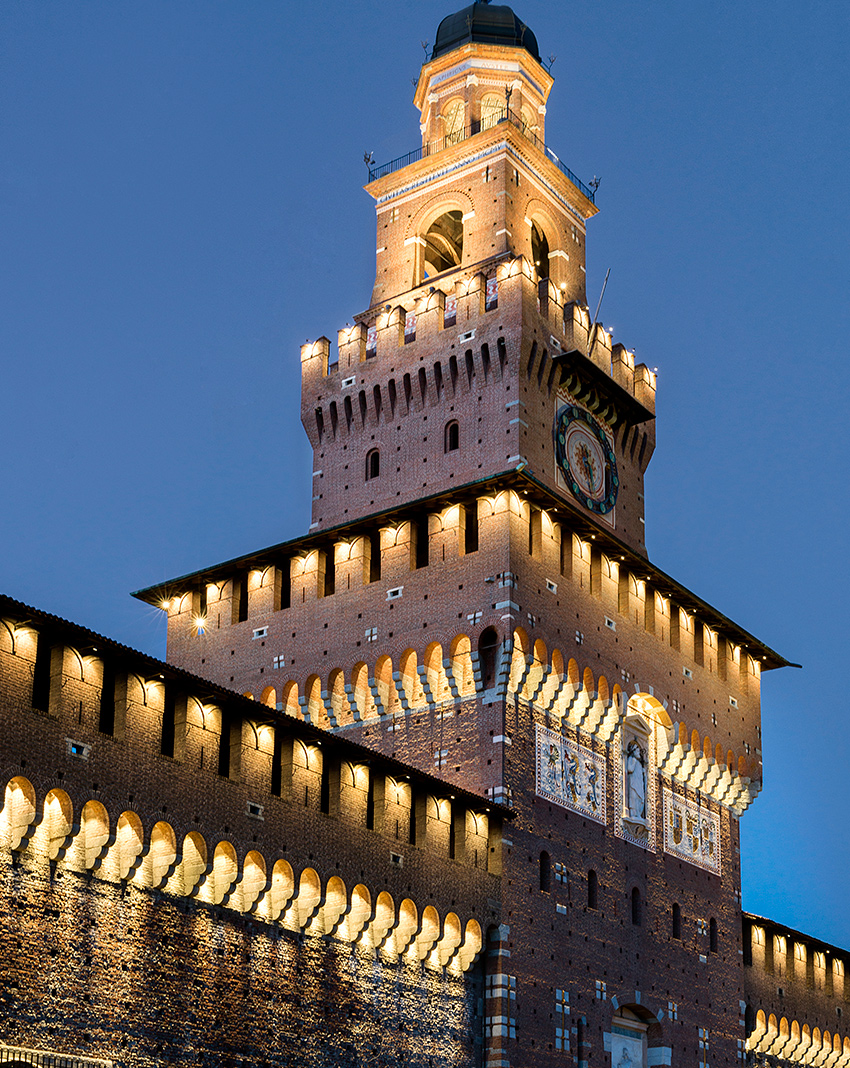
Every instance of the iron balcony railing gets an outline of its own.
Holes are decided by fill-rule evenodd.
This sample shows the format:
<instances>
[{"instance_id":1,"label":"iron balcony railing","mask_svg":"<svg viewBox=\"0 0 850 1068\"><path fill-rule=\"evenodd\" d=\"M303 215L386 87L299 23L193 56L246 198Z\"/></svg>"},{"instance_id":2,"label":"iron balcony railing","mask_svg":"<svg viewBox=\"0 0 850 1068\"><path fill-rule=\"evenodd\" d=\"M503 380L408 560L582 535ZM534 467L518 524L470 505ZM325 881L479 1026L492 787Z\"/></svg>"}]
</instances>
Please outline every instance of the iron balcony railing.
<instances>
[{"instance_id":1,"label":"iron balcony railing","mask_svg":"<svg viewBox=\"0 0 850 1068\"><path fill-rule=\"evenodd\" d=\"M595 203L595 191L582 182L560 159L527 125L517 113L507 110L490 115L450 134L443 138L426 144L385 164L369 168L369 183L439 152L446 148L459 143L478 133L492 128L502 123L510 123L528 140L544 153L561 171L590 201Z\"/></svg>"}]
</instances>

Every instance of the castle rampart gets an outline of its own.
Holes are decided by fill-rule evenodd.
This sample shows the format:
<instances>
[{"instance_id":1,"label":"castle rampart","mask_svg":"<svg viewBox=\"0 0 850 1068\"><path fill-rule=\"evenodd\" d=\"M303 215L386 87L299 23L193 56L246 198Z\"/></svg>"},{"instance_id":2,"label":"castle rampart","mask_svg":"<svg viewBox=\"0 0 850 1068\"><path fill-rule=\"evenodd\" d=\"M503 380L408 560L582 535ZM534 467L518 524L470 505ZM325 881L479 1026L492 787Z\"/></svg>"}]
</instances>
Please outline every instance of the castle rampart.
<instances>
[{"instance_id":1,"label":"castle rampart","mask_svg":"<svg viewBox=\"0 0 850 1068\"><path fill-rule=\"evenodd\" d=\"M845 981L850 953L771 920L744 912L743 921L745 978L746 1050L750 1064L780 1067L787 1065L847 1065L850 1061L850 1036L846 1022L850 1004L850 983Z\"/></svg>"}]
</instances>

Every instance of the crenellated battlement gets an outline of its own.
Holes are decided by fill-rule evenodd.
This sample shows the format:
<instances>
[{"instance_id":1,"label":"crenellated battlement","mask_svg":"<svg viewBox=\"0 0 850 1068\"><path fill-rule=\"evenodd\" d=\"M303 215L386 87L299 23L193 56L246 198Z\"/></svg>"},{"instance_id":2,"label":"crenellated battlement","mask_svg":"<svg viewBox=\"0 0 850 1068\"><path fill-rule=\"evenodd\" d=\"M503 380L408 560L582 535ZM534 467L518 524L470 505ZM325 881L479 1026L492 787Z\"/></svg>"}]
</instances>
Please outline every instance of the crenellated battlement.
<instances>
[{"instance_id":1,"label":"crenellated battlement","mask_svg":"<svg viewBox=\"0 0 850 1068\"><path fill-rule=\"evenodd\" d=\"M847 980L850 955L847 951L772 920L745 912L742 917L746 992L746 1051L755 1063L774 1063L786 1065L830 1064L843 1066L850 1063L850 1037L842 1018L850 1001L850 984Z\"/></svg>"},{"instance_id":2,"label":"crenellated battlement","mask_svg":"<svg viewBox=\"0 0 850 1068\"><path fill-rule=\"evenodd\" d=\"M188 886L183 872L182 892L193 897L201 885L219 885L211 900L219 904L224 898L219 861L230 873L227 895L248 878L238 855L279 821L291 828L294 841L302 827L305 854L312 824L322 823L322 839L336 838L340 858L350 837L357 838L361 853L389 848L441 857L471 871L499 872L499 830L504 813L482 798L326 732L304 715L294 718L70 624L3 597L0 644L7 780L15 797L8 793L4 827L9 849L21 850L37 839L53 861L76 849L87 870L99 870L103 860L125 880L144 867L146 885L161 889L180 866L190 862L196 879ZM273 885L257 886L259 867L269 877L281 865L292 874L292 861L269 856L278 848L273 837L254 847L252 907ZM25 773L34 745L41 754L42 771ZM208 849L209 835L220 835L222 826L233 828L231 837ZM168 865L161 861L166 837L174 854ZM151 864L170 871L153 880Z\"/></svg>"},{"instance_id":3,"label":"crenellated battlement","mask_svg":"<svg viewBox=\"0 0 850 1068\"><path fill-rule=\"evenodd\" d=\"M387 374L389 361L408 360L412 365L423 348L431 348L430 343L461 337L491 323L502 300L502 318L508 303L524 295L536 296L538 313L548 322L553 360L572 353L585 359L630 396L645 410L644 418L655 417L656 374L644 363L636 363L635 354L613 338L601 323L593 323L588 307L575 301L561 302L562 294L553 280L540 278L533 264L523 256L496 258L489 267L469 273L460 269L411 290L397 303L369 309L337 332L336 348L326 336L301 346L302 400L305 428L311 438L311 403L342 392L355 384L342 385L352 372L380 377ZM571 365L562 378L575 372Z\"/></svg>"},{"instance_id":4,"label":"crenellated battlement","mask_svg":"<svg viewBox=\"0 0 850 1068\"><path fill-rule=\"evenodd\" d=\"M564 489L549 442L556 406L567 398L593 413L622 447L624 472L634 466L633 479L623 478L622 536L642 548L643 474L654 450L655 375L599 324L593 325L586 307L573 301L563 304L552 280L540 279L528 259L496 259L487 271L457 274L415 291L401 303L374 308L338 332L335 346L326 336L302 346L302 421L314 450L313 528L324 528L392 505L414 484L424 493L493 476L507 469L530 467L572 505L574 498ZM457 424L454 440L449 441L451 423Z\"/></svg>"}]
</instances>

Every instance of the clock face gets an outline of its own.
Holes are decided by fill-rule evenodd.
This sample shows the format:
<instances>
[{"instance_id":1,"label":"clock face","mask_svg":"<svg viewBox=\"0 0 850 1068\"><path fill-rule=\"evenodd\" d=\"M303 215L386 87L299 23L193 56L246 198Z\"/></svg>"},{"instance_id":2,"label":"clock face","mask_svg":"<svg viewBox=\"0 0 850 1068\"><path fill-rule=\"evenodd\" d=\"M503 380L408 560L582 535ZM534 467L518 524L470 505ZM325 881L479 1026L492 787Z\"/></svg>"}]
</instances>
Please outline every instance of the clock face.
<instances>
[{"instance_id":1,"label":"clock face","mask_svg":"<svg viewBox=\"0 0 850 1068\"><path fill-rule=\"evenodd\" d=\"M601 515L609 513L615 506L619 484L615 455L603 428L588 412L574 405L568 404L561 406L556 415L554 431L556 459L562 474L575 498L589 510Z\"/></svg>"}]
</instances>

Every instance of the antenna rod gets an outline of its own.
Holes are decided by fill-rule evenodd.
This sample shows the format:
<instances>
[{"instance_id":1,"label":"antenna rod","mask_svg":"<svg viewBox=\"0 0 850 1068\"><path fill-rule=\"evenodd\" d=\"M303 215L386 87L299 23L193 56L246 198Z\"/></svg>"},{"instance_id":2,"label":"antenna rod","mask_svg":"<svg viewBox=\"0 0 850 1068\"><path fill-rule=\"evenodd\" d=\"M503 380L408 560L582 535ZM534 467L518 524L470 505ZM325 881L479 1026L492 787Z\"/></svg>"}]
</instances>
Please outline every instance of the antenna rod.
<instances>
[{"instance_id":1,"label":"antenna rod","mask_svg":"<svg viewBox=\"0 0 850 1068\"><path fill-rule=\"evenodd\" d=\"M590 345L588 350L587 357L590 358L596 341L596 329L598 322L599 313L611 270L610 266L606 273L602 288L593 323L591 329L591 338Z\"/></svg>"}]
</instances>

